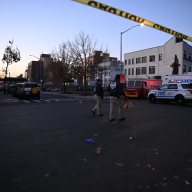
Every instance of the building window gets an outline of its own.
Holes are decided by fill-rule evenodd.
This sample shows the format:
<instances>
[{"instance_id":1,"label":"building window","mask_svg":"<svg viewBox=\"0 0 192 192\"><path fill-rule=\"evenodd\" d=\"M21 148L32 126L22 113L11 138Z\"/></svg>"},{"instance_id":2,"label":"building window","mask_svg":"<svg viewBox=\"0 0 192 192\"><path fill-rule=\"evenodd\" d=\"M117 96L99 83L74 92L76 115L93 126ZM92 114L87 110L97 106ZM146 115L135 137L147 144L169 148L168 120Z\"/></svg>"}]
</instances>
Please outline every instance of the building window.
<instances>
[{"instance_id":1,"label":"building window","mask_svg":"<svg viewBox=\"0 0 192 192\"><path fill-rule=\"evenodd\" d=\"M124 69L124 74L127 75L127 69Z\"/></svg>"},{"instance_id":2,"label":"building window","mask_svg":"<svg viewBox=\"0 0 192 192\"><path fill-rule=\"evenodd\" d=\"M128 60L128 65L132 64L131 63L131 59Z\"/></svg>"},{"instance_id":3,"label":"building window","mask_svg":"<svg viewBox=\"0 0 192 192\"><path fill-rule=\"evenodd\" d=\"M188 72L191 72L191 67L189 67Z\"/></svg>"},{"instance_id":4,"label":"building window","mask_svg":"<svg viewBox=\"0 0 192 192\"><path fill-rule=\"evenodd\" d=\"M134 75L134 68L132 68L132 75Z\"/></svg>"},{"instance_id":5,"label":"building window","mask_svg":"<svg viewBox=\"0 0 192 192\"><path fill-rule=\"evenodd\" d=\"M128 71L128 75L131 75L131 69L129 67Z\"/></svg>"},{"instance_id":6,"label":"building window","mask_svg":"<svg viewBox=\"0 0 192 192\"><path fill-rule=\"evenodd\" d=\"M183 73L186 73L186 65L184 65L183 68Z\"/></svg>"},{"instance_id":7,"label":"building window","mask_svg":"<svg viewBox=\"0 0 192 192\"><path fill-rule=\"evenodd\" d=\"M150 57L149 55L149 62L155 62L155 55L151 55Z\"/></svg>"},{"instance_id":8,"label":"building window","mask_svg":"<svg viewBox=\"0 0 192 192\"><path fill-rule=\"evenodd\" d=\"M141 70L141 74L145 75L147 71L146 68L147 67L142 67Z\"/></svg>"},{"instance_id":9,"label":"building window","mask_svg":"<svg viewBox=\"0 0 192 192\"><path fill-rule=\"evenodd\" d=\"M132 58L132 64L134 64L134 58Z\"/></svg>"},{"instance_id":10,"label":"building window","mask_svg":"<svg viewBox=\"0 0 192 192\"><path fill-rule=\"evenodd\" d=\"M139 57L140 58L136 58L136 64L141 63L141 58Z\"/></svg>"},{"instance_id":11,"label":"building window","mask_svg":"<svg viewBox=\"0 0 192 192\"><path fill-rule=\"evenodd\" d=\"M159 61L162 61L162 54L159 54Z\"/></svg>"},{"instance_id":12,"label":"building window","mask_svg":"<svg viewBox=\"0 0 192 192\"><path fill-rule=\"evenodd\" d=\"M127 65L127 60L125 60L125 65Z\"/></svg>"},{"instance_id":13,"label":"building window","mask_svg":"<svg viewBox=\"0 0 192 192\"><path fill-rule=\"evenodd\" d=\"M186 51L184 50L183 58L186 59Z\"/></svg>"},{"instance_id":14,"label":"building window","mask_svg":"<svg viewBox=\"0 0 192 192\"><path fill-rule=\"evenodd\" d=\"M143 57L142 58L142 63L147 63L147 56Z\"/></svg>"},{"instance_id":15,"label":"building window","mask_svg":"<svg viewBox=\"0 0 192 192\"><path fill-rule=\"evenodd\" d=\"M176 43L182 42L184 40L181 38L176 37L175 40Z\"/></svg>"},{"instance_id":16,"label":"building window","mask_svg":"<svg viewBox=\"0 0 192 192\"><path fill-rule=\"evenodd\" d=\"M149 74L155 74L155 66L149 66Z\"/></svg>"},{"instance_id":17,"label":"building window","mask_svg":"<svg viewBox=\"0 0 192 192\"><path fill-rule=\"evenodd\" d=\"M140 75L141 73L141 68L139 67L140 68L136 68L136 75Z\"/></svg>"},{"instance_id":18,"label":"building window","mask_svg":"<svg viewBox=\"0 0 192 192\"><path fill-rule=\"evenodd\" d=\"M191 62L191 53L189 53L189 59Z\"/></svg>"}]
</instances>

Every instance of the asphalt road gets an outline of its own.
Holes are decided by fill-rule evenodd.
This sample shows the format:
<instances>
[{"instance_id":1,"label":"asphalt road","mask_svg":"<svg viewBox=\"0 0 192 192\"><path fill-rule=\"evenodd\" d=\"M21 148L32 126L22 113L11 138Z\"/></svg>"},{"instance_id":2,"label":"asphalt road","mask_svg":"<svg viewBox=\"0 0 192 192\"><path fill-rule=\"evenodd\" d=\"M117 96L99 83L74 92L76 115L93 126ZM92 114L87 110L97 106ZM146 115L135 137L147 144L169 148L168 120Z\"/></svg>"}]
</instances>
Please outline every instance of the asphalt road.
<instances>
[{"instance_id":1,"label":"asphalt road","mask_svg":"<svg viewBox=\"0 0 192 192\"><path fill-rule=\"evenodd\" d=\"M150 104L146 101L133 101L133 107L128 109L124 109L126 120L122 122L109 122L108 118L109 100L103 101L103 117L96 117L92 115L90 110L95 101L87 99L65 100L64 99L53 102L27 103L22 102L18 103L8 103L0 105L0 192L7 192L91 192L183 192L192 192L192 127L191 129L192 120L191 116L192 112L192 106L177 106L173 104L166 105L164 104ZM97 147L101 147L101 154L97 154Z\"/></svg>"}]
</instances>

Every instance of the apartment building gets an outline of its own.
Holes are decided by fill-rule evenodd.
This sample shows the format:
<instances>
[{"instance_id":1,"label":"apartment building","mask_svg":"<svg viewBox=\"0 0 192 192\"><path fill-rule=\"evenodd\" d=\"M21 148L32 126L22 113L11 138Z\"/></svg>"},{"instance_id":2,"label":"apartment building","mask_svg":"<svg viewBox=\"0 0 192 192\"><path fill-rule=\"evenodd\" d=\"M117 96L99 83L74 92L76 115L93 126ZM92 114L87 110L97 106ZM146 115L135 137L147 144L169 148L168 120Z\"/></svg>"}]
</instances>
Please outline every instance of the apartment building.
<instances>
[{"instance_id":1,"label":"apartment building","mask_svg":"<svg viewBox=\"0 0 192 192\"><path fill-rule=\"evenodd\" d=\"M126 76L127 79L132 78L160 78L166 75L171 75L173 71L173 67L171 66L174 62L176 56L178 59L179 65L178 74L183 74L192 71L192 46L191 46L186 42L181 39L176 37L172 37L171 39L167 41L164 45L146 49L128 53L124 54L124 72Z\"/></svg>"},{"instance_id":2,"label":"apartment building","mask_svg":"<svg viewBox=\"0 0 192 192\"><path fill-rule=\"evenodd\" d=\"M29 63L28 64L27 75L27 79L31 81L34 81L38 83L42 83L42 82L46 83L49 79L50 74L49 69L48 67L50 62L52 62L52 59L50 54L41 54L39 60L37 61L32 61Z\"/></svg>"},{"instance_id":3,"label":"apartment building","mask_svg":"<svg viewBox=\"0 0 192 192\"><path fill-rule=\"evenodd\" d=\"M93 71L93 77L92 79L94 80L92 84L95 84L95 79L100 78L102 79L103 83L104 86L108 84L109 83L111 78L113 78L114 80L115 72L120 74L120 67L119 65L116 57L111 57L109 53L105 53L101 51L95 51L92 57L90 58L93 58L92 63L93 61L93 66L94 64L97 68L97 70L95 71Z\"/></svg>"}]
</instances>

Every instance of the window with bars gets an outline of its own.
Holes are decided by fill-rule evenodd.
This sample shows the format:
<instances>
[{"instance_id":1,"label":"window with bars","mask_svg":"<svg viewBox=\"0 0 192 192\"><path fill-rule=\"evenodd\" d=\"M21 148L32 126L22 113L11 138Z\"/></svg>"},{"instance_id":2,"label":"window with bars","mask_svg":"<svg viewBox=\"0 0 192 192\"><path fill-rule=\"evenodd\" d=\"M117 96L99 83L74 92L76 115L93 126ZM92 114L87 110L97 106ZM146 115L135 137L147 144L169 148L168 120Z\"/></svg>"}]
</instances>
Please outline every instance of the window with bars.
<instances>
[{"instance_id":1,"label":"window with bars","mask_svg":"<svg viewBox=\"0 0 192 192\"><path fill-rule=\"evenodd\" d=\"M136 75L140 75L141 73L141 68L139 67L137 68L136 69Z\"/></svg>"},{"instance_id":2,"label":"window with bars","mask_svg":"<svg viewBox=\"0 0 192 192\"><path fill-rule=\"evenodd\" d=\"M131 75L131 69L129 67L128 71L128 75Z\"/></svg>"},{"instance_id":3,"label":"window with bars","mask_svg":"<svg viewBox=\"0 0 192 192\"><path fill-rule=\"evenodd\" d=\"M155 74L155 66L149 66L149 74Z\"/></svg>"},{"instance_id":4,"label":"window with bars","mask_svg":"<svg viewBox=\"0 0 192 192\"><path fill-rule=\"evenodd\" d=\"M146 67L142 67L141 70L141 74L143 74L143 75L147 73L147 71Z\"/></svg>"},{"instance_id":5,"label":"window with bars","mask_svg":"<svg viewBox=\"0 0 192 192\"><path fill-rule=\"evenodd\" d=\"M155 55L151 55L150 57L149 55L149 62L155 62Z\"/></svg>"},{"instance_id":6,"label":"window with bars","mask_svg":"<svg viewBox=\"0 0 192 192\"><path fill-rule=\"evenodd\" d=\"M141 62L141 57L137 58L136 59L136 64L142 63Z\"/></svg>"},{"instance_id":7,"label":"window with bars","mask_svg":"<svg viewBox=\"0 0 192 192\"><path fill-rule=\"evenodd\" d=\"M142 63L147 63L147 56L143 57L142 58Z\"/></svg>"},{"instance_id":8,"label":"window with bars","mask_svg":"<svg viewBox=\"0 0 192 192\"><path fill-rule=\"evenodd\" d=\"M134 68L132 68L132 75L134 75Z\"/></svg>"}]
</instances>

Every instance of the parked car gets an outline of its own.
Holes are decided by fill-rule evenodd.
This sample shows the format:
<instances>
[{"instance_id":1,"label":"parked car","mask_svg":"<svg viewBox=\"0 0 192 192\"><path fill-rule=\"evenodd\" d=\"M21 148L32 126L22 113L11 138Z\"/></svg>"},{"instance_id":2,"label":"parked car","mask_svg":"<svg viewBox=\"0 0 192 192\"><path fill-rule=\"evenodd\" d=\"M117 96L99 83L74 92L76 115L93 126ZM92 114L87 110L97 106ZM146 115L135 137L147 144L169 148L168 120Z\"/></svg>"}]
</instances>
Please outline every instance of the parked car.
<instances>
[{"instance_id":1,"label":"parked car","mask_svg":"<svg viewBox=\"0 0 192 192\"><path fill-rule=\"evenodd\" d=\"M184 105L185 103L192 102L192 83L188 83L184 82L185 83L179 82L172 82L174 83L169 83L165 84L161 87L158 89L149 91L148 96L149 102L152 103L156 103L157 100L161 100L167 102L171 101L175 101L178 105Z\"/></svg>"},{"instance_id":2,"label":"parked car","mask_svg":"<svg viewBox=\"0 0 192 192\"><path fill-rule=\"evenodd\" d=\"M16 96L22 99L25 98L40 99L40 90L37 83L33 82L25 82L23 83L18 83L17 86L16 92Z\"/></svg>"},{"instance_id":3,"label":"parked car","mask_svg":"<svg viewBox=\"0 0 192 192\"><path fill-rule=\"evenodd\" d=\"M15 84L11 84L10 86L9 84L7 90L8 94L13 94L14 90L16 85Z\"/></svg>"}]
</instances>

